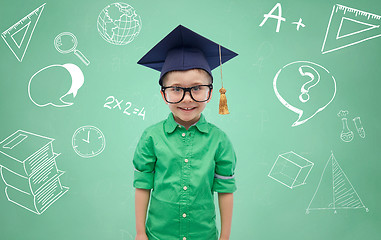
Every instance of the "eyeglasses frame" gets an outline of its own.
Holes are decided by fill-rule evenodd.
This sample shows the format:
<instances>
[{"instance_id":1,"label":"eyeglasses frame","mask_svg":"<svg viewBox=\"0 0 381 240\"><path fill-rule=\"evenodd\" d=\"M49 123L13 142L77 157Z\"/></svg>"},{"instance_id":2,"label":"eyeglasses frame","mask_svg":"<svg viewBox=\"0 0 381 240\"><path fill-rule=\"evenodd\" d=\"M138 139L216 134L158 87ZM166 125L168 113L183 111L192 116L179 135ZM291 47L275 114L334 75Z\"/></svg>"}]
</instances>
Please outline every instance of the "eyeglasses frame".
<instances>
[{"instance_id":1,"label":"eyeglasses frame","mask_svg":"<svg viewBox=\"0 0 381 240\"><path fill-rule=\"evenodd\" d=\"M163 94L164 98L167 103L175 104L179 103L184 99L186 92L189 92L191 98L196 102L205 102L209 100L210 98L213 87L213 85L211 84L207 85L198 85L191 87L187 88L176 86L166 86L168 87L163 86L162 85L161 90ZM191 89L195 87L199 87L200 86L205 86L209 87L209 92L208 97L207 99L203 101L199 101L195 100L193 96L192 97ZM172 102L168 101L165 94L165 90L169 88L175 88L175 87L183 90L183 95L181 99L177 102Z\"/></svg>"}]
</instances>

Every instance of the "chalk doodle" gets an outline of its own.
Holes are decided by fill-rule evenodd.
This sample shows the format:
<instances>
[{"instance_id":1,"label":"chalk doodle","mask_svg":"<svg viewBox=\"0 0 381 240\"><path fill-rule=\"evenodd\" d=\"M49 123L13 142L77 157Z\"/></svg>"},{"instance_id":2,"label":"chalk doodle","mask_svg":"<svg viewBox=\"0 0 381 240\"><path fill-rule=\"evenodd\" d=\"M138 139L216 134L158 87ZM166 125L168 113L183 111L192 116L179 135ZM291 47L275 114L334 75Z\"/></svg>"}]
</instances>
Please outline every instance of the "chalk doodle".
<instances>
[{"instance_id":1,"label":"chalk doodle","mask_svg":"<svg viewBox=\"0 0 381 240\"><path fill-rule=\"evenodd\" d=\"M126 102L124 107L122 104L124 100L119 100L113 96L110 96L106 98L106 102L104 105L105 108L111 109L115 109L122 111L123 109L123 114L125 114L129 116L132 114L134 114L143 118L144 121L145 117L145 112L144 107L140 109L135 107L134 106L133 111L129 110L132 106L132 103L130 102ZM114 104L113 106L111 105ZM115 101L115 105L114 103Z\"/></svg>"},{"instance_id":2,"label":"chalk doodle","mask_svg":"<svg viewBox=\"0 0 381 240\"><path fill-rule=\"evenodd\" d=\"M329 21L321 51L323 54L339 50L347 47L352 46L365 41L376 38L381 36L380 22L381 16L374 14L337 4L333 6L331 15Z\"/></svg>"},{"instance_id":3,"label":"chalk doodle","mask_svg":"<svg viewBox=\"0 0 381 240\"><path fill-rule=\"evenodd\" d=\"M349 113L349 111L345 110L340 110L338 114L337 112L337 116L340 117L344 117L348 115Z\"/></svg>"},{"instance_id":4,"label":"chalk doodle","mask_svg":"<svg viewBox=\"0 0 381 240\"><path fill-rule=\"evenodd\" d=\"M118 3L113 3L105 7L100 13L97 20L97 25L98 31L102 38L108 42L115 45L125 45L133 41L137 37L141 30L142 26L142 22L140 16L138 15L133 7L125 3L120 2Z\"/></svg>"},{"instance_id":5,"label":"chalk doodle","mask_svg":"<svg viewBox=\"0 0 381 240\"><path fill-rule=\"evenodd\" d=\"M357 132L361 138L365 138L365 131L363 125L362 125L360 117L355 117L353 120L355 124Z\"/></svg>"},{"instance_id":6,"label":"chalk doodle","mask_svg":"<svg viewBox=\"0 0 381 240\"><path fill-rule=\"evenodd\" d=\"M281 4L279 3L277 3L270 11L268 14L264 14L264 18L260 25L259 26L261 27L266 23L269 18L277 19L277 23L276 32L279 32L281 24L282 21L286 21L286 19L282 17L282 11ZM273 15L273 14L276 9L278 9L278 15Z\"/></svg>"},{"instance_id":7,"label":"chalk doodle","mask_svg":"<svg viewBox=\"0 0 381 240\"><path fill-rule=\"evenodd\" d=\"M41 69L32 76L29 81L28 87L28 91L29 97L32 102L39 107L44 107L50 105L57 107L65 107L70 106L74 103L63 100L68 96L72 96L72 98L75 98L79 90L84 83L84 76L81 70L78 66L74 64L69 63L62 65L51 65ZM64 87L61 89L62 84ZM65 90L69 88L69 91ZM50 90L54 89L54 91Z\"/></svg>"},{"instance_id":8,"label":"chalk doodle","mask_svg":"<svg viewBox=\"0 0 381 240\"><path fill-rule=\"evenodd\" d=\"M367 213L369 210L363 203L358 194L349 180L345 173L340 166L337 161L332 152L325 166L323 171L319 182L315 192L307 208L306 213L309 214L313 210L333 210L336 214L338 210L365 209Z\"/></svg>"},{"instance_id":9,"label":"chalk doodle","mask_svg":"<svg viewBox=\"0 0 381 240\"><path fill-rule=\"evenodd\" d=\"M39 7L23 18L15 24L6 30L2 33L2 37L19 62L22 62L23 59L28 47L36 26L43 11L44 7L46 3L45 3Z\"/></svg>"},{"instance_id":10,"label":"chalk doodle","mask_svg":"<svg viewBox=\"0 0 381 240\"><path fill-rule=\"evenodd\" d=\"M276 33L277 32L279 32L282 21L285 22L286 22L286 17L285 19L282 15L282 8L280 3L278 3L266 14L264 14L264 18L260 24L259 26L261 27L267 22L269 18L276 19L277 21ZM302 19L300 17L298 22L293 22L290 24L294 24L298 25L296 27L297 31L299 31L300 27L305 27L305 24L302 23ZM277 9L278 11L278 15L274 15L274 13Z\"/></svg>"},{"instance_id":11,"label":"chalk doodle","mask_svg":"<svg viewBox=\"0 0 381 240\"><path fill-rule=\"evenodd\" d=\"M80 156L86 158L88 158L96 156L103 152L104 148L105 150L106 143L104 134L96 127L92 126L83 126L79 128L78 128L73 135L72 140L72 146L75 152Z\"/></svg>"},{"instance_id":12,"label":"chalk doodle","mask_svg":"<svg viewBox=\"0 0 381 240\"><path fill-rule=\"evenodd\" d=\"M296 24L297 25L296 29L297 27L297 31L299 31L300 27L305 27L305 24L302 23L302 19L300 18L298 22L292 22L292 24Z\"/></svg>"},{"instance_id":13,"label":"chalk doodle","mask_svg":"<svg viewBox=\"0 0 381 240\"><path fill-rule=\"evenodd\" d=\"M291 151L291 152L284 153L279 155L271 169L268 175L269 177L286 186L292 189L299 186L304 185L307 178L314 165L314 163L303 157Z\"/></svg>"},{"instance_id":14,"label":"chalk doodle","mask_svg":"<svg viewBox=\"0 0 381 240\"><path fill-rule=\"evenodd\" d=\"M320 80L320 76L318 72L316 71L314 67L307 65L301 65L298 70L301 76L306 76L310 78L310 80L303 84L300 91L301 91L301 94L299 96L299 100L304 103L308 101L310 99L309 92L311 88L316 86L319 82Z\"/></svg>"},{"instance_id":15,"label":"chalk doodle","mask_svg":"<svg viewBox=\"0 0 381 240\"><path fill-rule=\"evenodd\" d=\"M77 37L76 39L75 35L69 32L63 32L61 33L55 37L54 41L54 45L57 51L63 54L71 53L72 51L87 67L90 63L90 61L78 50L76 48L78 44Z\"/></svg>"},{"instance_id":16,"label":"chalk doodle","mask_svg":"<svg viewBox=\"0 0 381 240\"><path fill-rule=\"evenodd\" d=\"M129 232L123 229L120 229L121 236L121 240L132 240L134 239L133 235Z\"/></svg>"},{"instance_id":17,"label":"chalk doodle","mask_svg":"<svg viewBox=\"0 0 381 240\"><path fill-rule=\"evenodd\" d=\"M298 114L298 118L292 125L292 127L300 125L304 123L326 108L334 99L336 92L336 81L329 71L323 67L315 63L306 61L297 61L286 65L279 70L276 74L273 81L273 86L275 94L279 101L288 109Z\"/></svg>"},{"instance_id":18,"label":"chalk doodle","mask_svg":"<svg viewBox=\"0 0 381 240\"><path fill-rule=\"evenodd\" d=\"M354 136L353 132L349 129L348 125L347 118L342 118L341 121L342 119L342 124L343 128L342 131L340 135L341 140L345 142L351 142L353 140Z\"/></svg>"},{"instance_id":19,"label":"chalk doodle","mask_svg":"<svg viewBox=\"0 0 381 240\"><path fill-rule=\"evenodd\" d=\"M340 112L336 115L341 118L342 122L342 131L340 135L340 139L345 142L350 142L354 139L354 135L353 131L351 131L348 125L347 117L346 116L350 113L346 110L340 110ZM361 121L360 117L356 117L352 119L356 128L357 132L361 138L365 138L365 131Z\"/></svg>"},{"instance_id":20,"label":"chalk doodle","mask_svg":"<svg viewBox=\"0 0 381 240\"><path fill-rule=\"evenodd\" d=\"M265 61L271 59L271 57L274 51L274 48L272 44L267 41L263 41L257 48L257 55L253 58L257 60L256 61L253 65L254 66L259 69L258 70L260 73L265 65Z\"/></svg>"},{"instance_id":21,"label":"chalk doodle","mask_svg":"<svg viewBox=\"0 0 381 240\"><path fill-rule=\"evenodd\" d=\"M60 177L65 172L58 170L56 163L56 158L61 154L54 153L52 143L54 139L21 130L18 130L0 143L0 158L1 176L6 186L5 193L8 200L34 213L40 215L50 206L67 192L69 188L62 186L60 181Z\"/></svg>"}]
</instances>

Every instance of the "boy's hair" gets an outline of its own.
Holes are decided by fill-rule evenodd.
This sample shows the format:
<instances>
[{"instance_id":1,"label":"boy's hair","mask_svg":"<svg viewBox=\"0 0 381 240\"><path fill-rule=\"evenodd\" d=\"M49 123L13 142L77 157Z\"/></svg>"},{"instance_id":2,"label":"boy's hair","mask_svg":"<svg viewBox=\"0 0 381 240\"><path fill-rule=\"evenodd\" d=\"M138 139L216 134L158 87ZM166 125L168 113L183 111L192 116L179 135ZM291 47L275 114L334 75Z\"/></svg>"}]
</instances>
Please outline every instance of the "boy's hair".
<instances>
[{"instance_id":1,"label":"boy's hair","mask_svg":"<svg viewBox=\"0 0 381 240\"><path fill-rule=\"evenodd\" d=\"M159 81L159 84L162 88L163 86L163 84L166 79L168 74L174 72L179 72L184 70L172 70L174 71L170 71L165 74ZM213 79L211 75L206 71L202 69L196 68L193 69L199 71L197 72L202 72L206 74L207 75L209 80L210 80L210 84L213 84ZM189 70L194 70L192 69L191 69Z\"/></svg>"}]
</instances>

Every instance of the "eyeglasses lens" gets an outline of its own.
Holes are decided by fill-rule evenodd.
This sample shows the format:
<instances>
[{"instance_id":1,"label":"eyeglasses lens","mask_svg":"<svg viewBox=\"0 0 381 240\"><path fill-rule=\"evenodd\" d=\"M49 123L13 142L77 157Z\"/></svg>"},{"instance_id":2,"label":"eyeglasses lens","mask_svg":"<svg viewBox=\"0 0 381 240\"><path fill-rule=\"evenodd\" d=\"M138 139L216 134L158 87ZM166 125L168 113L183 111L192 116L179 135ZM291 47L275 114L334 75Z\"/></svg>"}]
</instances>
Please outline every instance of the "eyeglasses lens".
<instances>
[{"instance_id":1,"label":"eyeglasses lens","mask_svg":"<svg viewBox=\"0 0 381 240\"><path fill-rule=\"evenodd\" d=\"M192 99L198 102L203 102L208 100L210 95L210 90L209 86L193 86L190 91ZM169 102L173 103L177 103L181 101L182 100L185 93L184 89L180 87L169 87L164 90L166 100Z\"/></svg>"}]
</instances>

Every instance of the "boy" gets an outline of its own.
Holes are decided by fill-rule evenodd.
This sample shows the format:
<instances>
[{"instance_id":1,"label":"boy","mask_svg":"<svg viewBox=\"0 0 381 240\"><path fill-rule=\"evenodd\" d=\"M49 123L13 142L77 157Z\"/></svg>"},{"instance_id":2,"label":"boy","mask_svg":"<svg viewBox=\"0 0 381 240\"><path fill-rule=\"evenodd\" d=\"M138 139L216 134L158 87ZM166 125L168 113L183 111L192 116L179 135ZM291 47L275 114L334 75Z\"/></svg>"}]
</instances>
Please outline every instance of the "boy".
<instances>
[{"instance_id":1,"label":"boy","mask_svg":"<svg viewBox=\"0 0 381 240\"><path fill-rule=\"evenodd\" d=\"M171 111L167 119L146 129L142 135L135 152L133 161L135 169L134 174L136 229L137 233L136 240L218 240L218 233L215 221L214 191L218 192L218 196L221 219L221 240L228 240L230 235L233 203L233 193L236 189L234 175L236 158L232 145L223 131L206 121L202 113L206 105L210 100L213 88L211 70L220 64L218 45L184 27L179 25L141 59L138 63L152 68L161 71L159 82L162 96ZM221 62L225 62L238 55L222 47ZM146 217L148 202L150 203L146 222Z\"/></svg>"}]
</instances>

